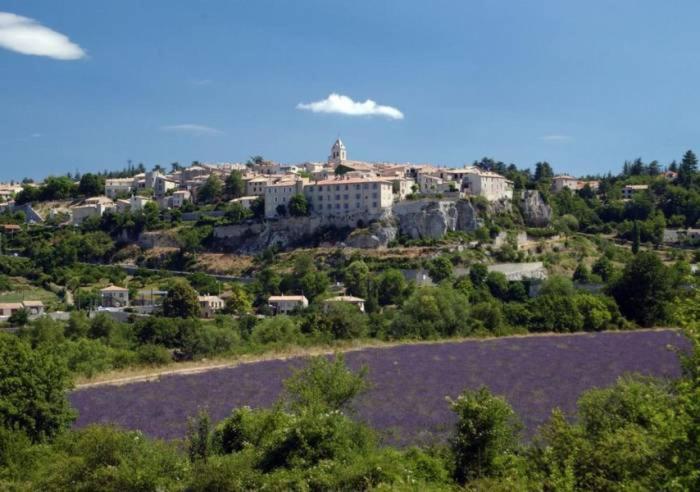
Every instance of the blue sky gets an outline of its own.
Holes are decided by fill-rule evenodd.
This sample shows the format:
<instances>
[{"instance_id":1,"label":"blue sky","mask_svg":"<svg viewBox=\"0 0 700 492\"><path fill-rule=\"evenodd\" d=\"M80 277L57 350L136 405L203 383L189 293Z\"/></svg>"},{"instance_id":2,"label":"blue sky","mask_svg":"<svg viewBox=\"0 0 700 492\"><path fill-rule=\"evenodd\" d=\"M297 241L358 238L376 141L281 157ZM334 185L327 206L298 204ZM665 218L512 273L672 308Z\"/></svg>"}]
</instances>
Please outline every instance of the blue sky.
<instances>
[{"instance_id":1,"label":"blue sky","mask_svg":"<svg viewBox=\"0 0 700 492\"><path fill-rule=\"evenodd\" d=\"M666 163L697 145L700 131L700 37L697 30L700 2L689 0L662 2L647 0L585 1L414 0L182 1L2 0L0 6L6 24L50 29L48 56L22 54L29 49L7 34L0 21L0 82L0 179L39 178L46 174L122 168L129 159L150 166L178 161L243 161L255 153L282 162L326 159L332 141L340 134L352 159L423 162L458 166L486 156L527 167L546 159L559 171L582 174L619 170L623 161L640 156ZM297 106L322 101L333 93L390 108L373 116L315 112ZM338 111L337 103L323 106Z\"/></svg>"}]
</instances>

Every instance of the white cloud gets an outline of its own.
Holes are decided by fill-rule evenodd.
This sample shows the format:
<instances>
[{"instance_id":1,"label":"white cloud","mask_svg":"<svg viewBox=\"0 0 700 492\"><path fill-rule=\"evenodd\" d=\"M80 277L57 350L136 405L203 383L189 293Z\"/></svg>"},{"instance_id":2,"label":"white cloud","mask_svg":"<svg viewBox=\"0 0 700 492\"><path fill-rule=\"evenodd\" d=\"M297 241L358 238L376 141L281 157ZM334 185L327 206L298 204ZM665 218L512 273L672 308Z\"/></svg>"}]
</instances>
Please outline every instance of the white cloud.
<instances>
[{"instance_id":1,"label":"white cloud","mask_svg":"<svg viewBox=\"0 0 700 492\"><path fill-rule=\"evenodd\" d=\"M315 113L330 113L341 114L351 116L381 116L393 119L404 119L404 114L398 109L390 106L378 105L375 101L368 99L363 102L355 102L348 96L332 93L324 100L308 103L299 103L296 109L311 111Z\"/></svg>"},{"instance_id":2,"label":"white cloud","mask_svg":"<svg viewBox=\"0 0 700 492\"><path fill-rule=\"evenodd\" d=\"M86 56L85 51L66 36L40 24L33 19L6 12L0 12L0 47L26 55L46 56L52 58L62 60L76 60Z\"/></svg>"},{"instance_id":3,"label":"white cloud","mask_svg":"<svg viewBox=\"0 0 700 492\"><path fill-rule=\"evenodd\" d=\"M556 134L552 135L547 135L540 137L540 139L546 142L570 142L574 140L573 137L566 135L559 135Z\"/></svg>"},{"instance_id":4,"label":"white cloud","mask_svg":"<svg viewBox=\"0 0 700 492\"><path fill-rule=\"evenodd\" d=\"M220 130L215 128L202 125L194 124L180 124L176 125L169 125L161 127L161 130L168 132L184 133L197 136L214 135L220 135L224 133Z\"/></svg>"}]
</instances>

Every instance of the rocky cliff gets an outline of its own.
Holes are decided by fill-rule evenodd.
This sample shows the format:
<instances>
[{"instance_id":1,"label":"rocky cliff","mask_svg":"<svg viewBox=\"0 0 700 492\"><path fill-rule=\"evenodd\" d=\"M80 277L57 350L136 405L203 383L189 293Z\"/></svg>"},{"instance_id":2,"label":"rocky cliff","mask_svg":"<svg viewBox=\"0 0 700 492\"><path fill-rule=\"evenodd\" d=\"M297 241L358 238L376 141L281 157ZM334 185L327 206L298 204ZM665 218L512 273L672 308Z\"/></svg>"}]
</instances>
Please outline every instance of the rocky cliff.
<instances>
[{"instance_id":1,"label":"rocky cliff","mask_svg":"<svg viewBox=\"0 0 700 492\"><path fill-rule=\"evenodd\" d=\"M390 211L375 217L368 217L364 214L352 214L332 218L310 217L287 218L276 221L269 221L261 224L221 226L214 229L214 238L219 248L246 253L256 253L269 247L276 246L283 249L301 245L310 245L328 240L332 240L347 246L367 249L383 247L400 235L415 239L439 239L449 231L474 231L480 224L477 211L468 200L427 200L406 201L395 204Z\"/></svg>"},{"instance_id":2,"label":"rocky cliff","mask_svg":"<svg viewBox=\"0 0 700 492\"><path fill-rule=\"evenodd\" d=\"M544 201L538 190L525 190L522 192L521 203L521 208L526 225L533 227L545 227L550 224L552 216L552 208L546 203Z\"/></svg>"}]
</instances>

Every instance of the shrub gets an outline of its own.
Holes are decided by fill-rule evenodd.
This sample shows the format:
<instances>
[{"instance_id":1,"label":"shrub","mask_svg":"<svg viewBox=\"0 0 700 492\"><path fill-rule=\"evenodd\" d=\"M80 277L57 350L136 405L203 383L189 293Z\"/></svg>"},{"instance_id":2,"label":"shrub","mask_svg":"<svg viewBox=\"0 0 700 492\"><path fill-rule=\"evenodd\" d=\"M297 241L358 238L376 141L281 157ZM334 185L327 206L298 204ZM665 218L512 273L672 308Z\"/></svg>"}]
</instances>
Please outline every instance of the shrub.
<instances>
[{"instance_id":1,"label":"shrub","mask_svg":"<svg viewBox=\"0 0 700 492\"><path fill-rule=\"evenodd\" d=\"M457 414L457 423L455 433L450 442L455 461L454 474L455 480L462 484L477 478L497 475L507 467L517 448L517 437L521 426L513 410L503 397L494 396L487 388L483 387L476 391L465 391L455 400L450 400L451 410Z\"/></svg>"}]
</instances>

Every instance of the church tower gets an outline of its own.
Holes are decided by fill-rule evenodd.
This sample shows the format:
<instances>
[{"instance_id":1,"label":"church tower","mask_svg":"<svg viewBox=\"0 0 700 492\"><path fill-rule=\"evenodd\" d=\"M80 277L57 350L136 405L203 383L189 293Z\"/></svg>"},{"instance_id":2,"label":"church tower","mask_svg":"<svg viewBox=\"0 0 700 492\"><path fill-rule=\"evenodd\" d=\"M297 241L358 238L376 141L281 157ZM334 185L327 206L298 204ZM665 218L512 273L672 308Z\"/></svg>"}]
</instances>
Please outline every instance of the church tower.
<instances>
[{"instance_id":1,"label":"church tower","mask_svg":"<svg viewBox=\"0 0 700 492\"><path fill-rule=\"evenodd\" d=\"M339 164L343 161L347 160L347 153L346 148L342 141L338 138L333 145L331 149L331 153L327 161L337 164Z\"/></svg>"}]
</instances>

